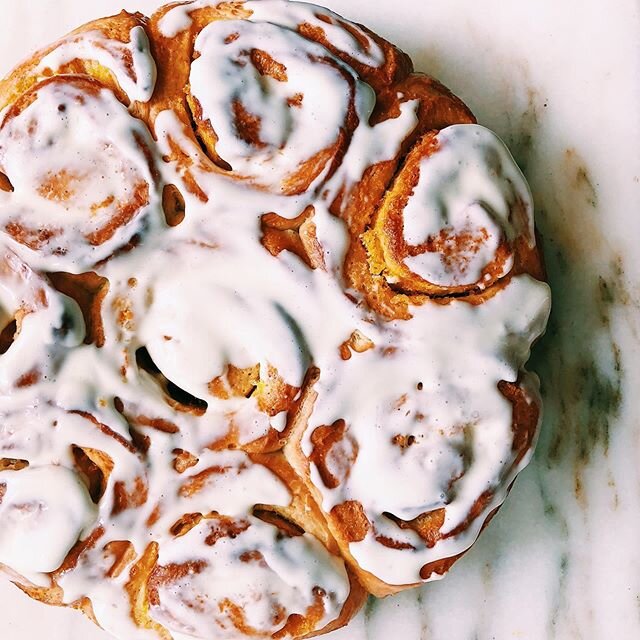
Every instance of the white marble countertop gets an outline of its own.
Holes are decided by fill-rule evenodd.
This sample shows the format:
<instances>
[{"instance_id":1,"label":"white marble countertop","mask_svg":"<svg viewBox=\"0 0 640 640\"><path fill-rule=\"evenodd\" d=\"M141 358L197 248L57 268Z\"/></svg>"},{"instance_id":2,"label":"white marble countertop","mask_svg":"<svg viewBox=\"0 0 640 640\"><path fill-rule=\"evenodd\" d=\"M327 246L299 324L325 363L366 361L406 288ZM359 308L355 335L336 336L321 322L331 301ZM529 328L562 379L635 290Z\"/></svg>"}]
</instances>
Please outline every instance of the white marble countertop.
<instances>
[{"instance_id":1,"label":"white marble countertop","mask_svg":"<svg viewBox=\"0 0 640 640\"><path fill-rule=\"evenodd\" d=\"M504 137L532 185L554 298L554 308L548 334L537 347L532 368L541 375L546 405L543 431L534 461L521 475L505 505L478 542L443 581L382 601L372 601L348 628L329 637L333 640L494 640L634 639L640 637L640 399L640 214L640 7L635 0L541 0L509 3L496 0L398 0L376 4L367 0L325 0L323 4L374 29L410 53L418 69L436 76L468 103L481 121ZM156 0L0 0L0 75L26 54L87 20L125 8L149 12L160 3ZM7 640L107 640L108 636L75 612L50 608L31 602L9 583L0 581L0 636Z\"/></svg>"}]
</instances>

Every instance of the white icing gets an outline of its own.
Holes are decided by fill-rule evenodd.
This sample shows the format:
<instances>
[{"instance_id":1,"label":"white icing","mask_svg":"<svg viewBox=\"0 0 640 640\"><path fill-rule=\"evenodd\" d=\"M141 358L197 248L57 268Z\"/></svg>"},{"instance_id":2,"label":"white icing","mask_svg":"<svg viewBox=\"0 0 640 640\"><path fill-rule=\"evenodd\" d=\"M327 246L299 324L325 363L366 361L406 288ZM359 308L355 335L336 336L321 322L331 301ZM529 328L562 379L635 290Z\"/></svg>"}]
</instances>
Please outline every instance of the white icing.
<instances>
[{"instance_id":1,"label":"white icing","mask_svg":"<svg viewBox=\"0 0 640 640\"><path fill-rule=\"evenodd\" d=\"M21 378L35 372L41 377L45 377L56 369L64 349L75 347L81 343L85 334L84 321L75 301L54 292L47 283L10 251L6 251L0 258L0 307L4 319L3 328L15 319L16 331L12 343L0 360L0 390L7 395L13 393Z\"/></svg>"},{"instance_id":2,"label":"white icing","mask_svg":"<svg viewBox=\"0 0 640 640\"><path fill-rule=\"evenodd\" d=\"M314 464L310 469L326 510L345 500L358 499L379 533L416 546L416 552L389 550L370 535L350 549L362 566L396 585L419 581L420 564L459 553L471 544L487 514L504 500L506 488L530 456L514 465L511 406L496 388L498 381L521 379L533 398L537 387L523 370L532 341L543 331L549 308L549 287L527 276L516 276L496 295L477 307L463 300L411 307L411 320L388 322L345 294L342 266L348 241L345 225L328 212L337 190L358 181L369 165L393 159L416 122L416 101L403 103L400 116L372 127L367 122L375 104L372 89L355 79L354 104L359 120L340 167L320 191L323 173L306 193L292 197L261 191L228 175L209 171L198 146L188 140L175 113L164 111L154 121L157 143L107 90L76 108L72 85L39 89L38 98L0 131L0 166L10 176L16 191L0 196L0 216L5 222L17 211L42 223L62 221L69 252L63 256L26 249L5 235L0 239L9 269L0 270L0 316L5 323L24 309L21 330L0 360L0 457L29 461L28 469L0 472L9 489L0 508L0 560L21 571L39 585L74 543L104 526L101 538L60 581L67 604L88 595L98 621L107 631L132 640L152 634L134 627L123 588L130 576L128 565L118 577L105 577L114 560L104 549L108 542L129 540L138 558L152 541L159 544L159 565L198 563L198 570L161 587L150 615L179 634L210 638L234 638L224 598L242 605L248 623L270 633L283 626L273 618L273 603L302 614L321 592L325 610L320 626L336 618L349 591L344 564L309 535L287 538L251 513L256 503L287 507L290 494L278 477L239 451L213 450L234 425L240 443L247 443L285 425L286 415L266 416L254 398L214 396L209 383L228 367L275 366L286 383L299 387L310 365L319 366L318 398L302 444L308 455L313 428L345 419L356 460L337 489L326 489ZM192 88L220 138L220 154L231 163L276 185L303 160L333 143L346 109L345 78L330 65L309 72L303 56L323 54L354 79L355 75L320 46L304 41L289 28L317 10L297 3L251 3L254 22L213 24L202 32L195 46L202 55L192 65ZM516 165L486 130L467 125L442 131L443 146L423 171L453 199L452 183L470 195L463 209L445 206L445 221L488 225L486 210L473 202L487 200L495 224L510 239L523 233L533 242L530 199ZM114 192L124 198L134 175L150 184L149 204L105 246L88 249L82 232L94 194L84 194L67 210L36 195L43 174L64 168L94 172L89 179L99 198ZM251 44L273 52L304 90L307 111L288 124L281 108L285 93L269 79L232 71L224 47L242 56L240 46L220 44L236 31ZM270 211L292 219L313 204L316 233L325 268L311 269L289 251L273 257L261 244L260 216ZM104 345L83 344L85 327L77 304L54 290L39 271L81 271L90 267L110 282L102 307ZM409 519L426 510L446 507L444 534L453 532L483 490L492 489L493 500L466 530L427 549L414 533L399 529L383 512ZM237 95L265 121L264 138L274 148L286 146L270 167L235 138L228 114L229 99ZM75 472L73 446L104 452L114 466L94 509ZM20 490L53 507L43 512L51 537L34 534L28 522L11 519L10 537L2 538L5 515ZM135 362L143 347L172 384L208 405L202 416L173 409L154 375ZM420 239L442 228L442 218L431 220L421 182L407 213L406 237ZM176 228L165 225L156 189L174 183L186 198L186 218ZM43 565L30 564L11 547L22 534L47 547ZM170 10L161 23L165 36L188 26L193 3ZM214 511L242 523L238 532L209 544ZM340 349L356 330L374 346L343 361ZM184 514L209 515L182 537L170 529ZM161 176L156 182L135 142L133 131L149 146ZM361 61L365 53L327 25L329 39ZM138 506L117 511L116 486L143 498ZM182 147L192 163L179 166L161 159L170 154L170 141ZM523 197L527 229L508 216L516 195ZM180 473L173 467L177 449L194 454L193 466ZM186 167L209 201L191 196L185 181ZM135 234L140 245L96 265ZM132 446L131 426L150 440L147 452ZM412 435L417 442L403 451L390 441L396 435ZM335 451L327 462L336 475L349 468ZM20 387L16 381L36 364L42 376ZM42 468L54 479L33 484L28 478ZM61 94L69 101L68 121L56 111ZM110 142L97 155L95 130ZM247 552L259 552L264 563L241 561ZM70 505L60 505L61 485L72 496ZM164 430L145 425L143 418L162 422ZM38 135L25 135L32 115ZM194 492L185 490L197 478L203 479ZM41 126L54 143L42 144ZM34 272L6 248L14 248ZM258 96L260 83L270 91Z\"/></svg>"},{"instance_id":3,"label":"white icing","mask_svg":"<svg viewBox=\"0 0 640 640\"><path fill-rule=\"evenodd\" d=\"M147 203L153 206L157 197L154 180L140 143L150 145L152 140L144 124L133 117L108 89L102 89L95 95L87 93L86 87L76 82L49 81L36 89L36 99L15 117L6 117L0 128L0 168L11 177L14 191L0 197L0 225L18 224L36 231L49 228L53 235L37 255L16 242L14 249L35 266L51 269L81 270L112 253L147 223L158 224L159 219L145 220L149 207L143 205L133 212L130 221L118 227L110 238L98 245L91 237L120 214L120 206L134 202L136 188L144 188Z\"/></svg>"},{"instance_id":4,"label":"white icing","mask_svg":"<svg viewBox=\"0 0 640 640\"><path fill-rule=\"evenodd\" d=\"M305 24L322 29L327 39L337 50L345 53L351 58L367 66L378 68L384 63L384 54L378 44L356 24L323 7L303 2L294 2L286 0L260 0L244 2L242 8L249 10L251 14L248 20L252 22L265 22L296 31L300 25ZM217 6L220 2L209 0L197 0L177 5L168 11L159 21L159 31L165 38L173 38L192 25L190 14L198 9ZM358 38L338 24L347 24L353 32L358 34ZM362 46L360 40L367 43L366 47ZM318 17L323 16L325 20Z\"/></svg>"},{"instance_id":5,"label":"white icing","mask_svg":"<svg viewBox=\"0 0 640 640\"><path fill-rule=\"evenodd\" d=\"M457 260L447 260L448 255L440 252L425 252L405 259L405 266L431 283L445 286L471 284L481 279L483 269L493 261L500 241L505 235L508 242L521 235L533 242L533 209L529 187L505 145L493 132L479 125L457 125L445 128L436 137L439 151L423 159L420 164L420 178L403 212L404 236L408 244L417 245L448 231L458 234L468 234L477 240L457 251ZM520 205L524 210L521 218L513 217L513 210ZM508 273L512 266L512 259L503 264L502 275Z\"/></svg>"},{"instance_id":6,"label":"white icing","mask_svg":"<svg viewBox=\"0 0 640 640\"><path fill-rule=\"evenodd\" d=\"M339 51L345 53L351 58L365 65L376 68L382 66L385 60L384 53L376 42L356 24L346 20L341 16L325 8L305 2L291 2L287 0L250 0L243 5L252 12L250 21L265 21L295 30L302 24L306 24L321 29L325 34L326 39ZM357 39L346 29L340 25L346 24L358 35ZM360 42L359 38L368 44L364 48Z\"/></svg>"},{"instance_id":7,"label":"white icing","mask_svg":"<svg viewBox=\"0 0 640 640\"><path fill-rule=\"evenodd\" d=\"M191 27L192 21L190 14L197 9L216 6L221 3L216 0L195 0L190 2L185 2L177 4L168 11L161 18L158 23L159 30L161 35L166 38L174 38L183 31Z\"/></svg>"},{"instance_id":8,"label":"white icing","mask_svg":"<svg viewBox=\"0 0 640 640\"><path fill-rule=\"evenodd\" d=\"M205 6L215 6L217 2L197 0L195 2L178 4L168 11L158 22L159 30L162 36L168 38L174 38L179 34L190 27L192 23L190 13L196 9Z\"/></svg>"},{"instance_id":9,"label":"white icing","mask_svg":"<svg viewBox=\"0 0 640 640\"><path fill-rule=\"evenodd\" d=\"M375 102L375 96L374 101L370 103L370 108L362 106L359 112L361 124L355 131L351 144L343 160L343 165L338 173L338 179L333 183L343 180L348 184L354 184L360 180L365 170L370 166L394 158L397 152L397 140L403 140L408 133L413 130L417 122L417 109L419 104L419 100L409 100L400 104L399 108L400 112L398 116L384 121L372 127L367 124ZM371 91L367 84L360 84Z\"/></svg>"},{"instance_id":10,"label":"white icing","mask_svg":"<svg viewBox=\"0 0 640 640\"><path fill-rule=\"evenodd\" d=\"M191 65L190 79L191 91L201 105L204 119L210 121L217 135L216 152L240 175L252 176L258 183L276 189L291 170L335 143L347 117L352 90L344 76L343 65L328 57L326 49L308 41L293 32L268 23L254 23L246 21L217 21L206 26L196 39L195 48L199 55ZM259 145L248 143L238 137L232 105L237 99L252 116L259 119ZM251 62L250 52L256 49L265 52L286 68L286 81L262 75ZM301 104L293 106L287 102L301 95ZM236 34L237 38L228 43L228 37Z\"/></svg>"},{"instance_id":11,"label":"white icing","mask_svg":"<svg viewBox=\"0 0 640 640\"><path fill-rule=\"evenodd\" d=\"M41 73L48 69L54 71L77 59L97 62L111 71L122 89L132 100L147 102L151 99L155 86L157 71L146 32L141 25L131 28L129 44L109 39L101 31L93 31L70 37L45 56L41 61L37 70ZM127 59L131 64L126 64Z\"/></svg>"},{"instance_id":12,"label":"white icing","mask_svg":"<svg viewBox=\"0 0 640 640\"><path fill-rule=\"evenodd\" d=\"M27 575L33 572L51 572L59 567L83 530L95 519L95 507L91 504L86 488L72 471L58 466L46 466L26 469L19 472L10 471L0 472L0 486L6 486L6 492L0 504L0 563L6 563L17 571Z\"/></svg>"},{"instance_id":13,"label":"white icing","mask_svg":"<svg viewBox=\"0 0 640 640\"><path fill-rule=\"evenodd\" d=\"M310 428L344 418L360 450L347 480L335 490L327 490L317 475L316 483L322 490L326 510L348 499L358 500L379 533L420 547L412 553L390 549L377 543L373 532L361 543L351 543L351 551L362 566L394 585L418 581L418 570L423 564L461 552L473 542L485 517L480 517L463 533L427 549L414 534L403 532L382 514L388 512L407 521L426 511L446 507L446 519L440 533L447 534L463 521L482 489L498 490L485 515L503 501L504 489L515 475L512 446L511 405L497 390L499 380L515 381L533 340L544 330L549 310L549 287L527 276L518 276L501 292L478 307L456 300L445 306L425 305L412 309L413 319L391 323L376 344L376 348L351 358L335 375L320 377L319 398L310 421ZM391 442L395 435L413 436L416 443L404 449ZM383 355L389 345L398 348L394 354ZM392 481L399 469L402 481Z\"/></svg>"},{"instance_id":14,"label":"white icing","mask_svg":"<svg viewBox=\"0 0 640 640\"><path fill-rule=\"evenodd\" d=\"M154 528L154 538L174 522L170 519L182 511L207 513L212 510L244 519L243 530L233 537L222 538L211 547L204 542L214 521L204 521L186 535L161 544L160 565L190 561L203 561L208 564L204 569L162 589L160 593L161 606L155 609L156 616L173 628L199 637L234 638L237 633L220 612L220 605L227 597L243 608L249 625L274 632L283 624L273 624L273 604L284 604L288 610L304 611L313 601L313 593L299 587L310 583L324 586L338 603L343 602L349 592L344 567L339 561L328 559L326 550L311 536L277 539L274 528L247 514L255 502L286 505L290 496L265 468L254 466L240 472L234 471L249 461L240 453L225 453L212 457L212 461L230 466L231 470L215 478L206 490L186 500L175 513L162 518ZM241 555L253 551L262 554L263 562L242 560ZM188 609L188 602L201 602L201 610L194 613ZM330 606L323 622L328 623L337 612ZM207 593L206 603L202 603L198 596Z\"/></svg>"}]
</instances>

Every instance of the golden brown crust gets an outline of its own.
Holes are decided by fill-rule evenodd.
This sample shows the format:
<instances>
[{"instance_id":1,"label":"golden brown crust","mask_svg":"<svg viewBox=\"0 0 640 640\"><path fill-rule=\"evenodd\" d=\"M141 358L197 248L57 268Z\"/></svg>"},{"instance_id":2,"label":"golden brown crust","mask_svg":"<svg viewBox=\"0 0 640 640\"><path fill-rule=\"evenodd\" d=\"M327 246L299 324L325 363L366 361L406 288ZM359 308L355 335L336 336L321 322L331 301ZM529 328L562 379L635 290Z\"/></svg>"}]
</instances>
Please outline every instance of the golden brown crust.
<instances>
[{"instance_id":1,"label":"golden brown crust","mask_svg":"<svg viewBox=\"0 0 640 640\"><path fill-rule=\"evenodd\" d=\"M102 323L101 307L109 288L109 283L107 279L97 275L94 271L81 274L72 274L65 272L50 272L47 277L56 290L73 298L78 304L82 312L86 329L85 343L101 347L104 343L104 329Z\"/></svg>"}]
</instances>

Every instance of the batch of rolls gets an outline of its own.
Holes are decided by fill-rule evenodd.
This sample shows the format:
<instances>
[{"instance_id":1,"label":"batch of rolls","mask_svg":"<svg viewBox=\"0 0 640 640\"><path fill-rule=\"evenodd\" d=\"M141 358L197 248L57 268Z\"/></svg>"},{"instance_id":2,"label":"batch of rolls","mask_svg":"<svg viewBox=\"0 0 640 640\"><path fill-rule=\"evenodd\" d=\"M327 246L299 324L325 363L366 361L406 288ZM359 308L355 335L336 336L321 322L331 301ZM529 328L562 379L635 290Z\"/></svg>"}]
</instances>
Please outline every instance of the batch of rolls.
<instances>
[{"instance_id":1,"label":"batch of rolls","mask_svg":"<svg viewBox=\"0 0 640 640\"><path fill-rule=\"evenodd\" d=\"M536 378L523 369L532 343L544 332L550 304L527 184L505 146L493 133L477 125L468 107L435 79L415 71L407 55L371 31L318 6L283 0L224 2L197 0L163 6L151 18L125 12L89 23L35 54L0 83L0 569L31 597L51 605L76 607L117 638L300 638L329 632L348 623L369 595L386 596L443 576L492 518L533 451L542 412Z\"/></svg>"}]
</instances>

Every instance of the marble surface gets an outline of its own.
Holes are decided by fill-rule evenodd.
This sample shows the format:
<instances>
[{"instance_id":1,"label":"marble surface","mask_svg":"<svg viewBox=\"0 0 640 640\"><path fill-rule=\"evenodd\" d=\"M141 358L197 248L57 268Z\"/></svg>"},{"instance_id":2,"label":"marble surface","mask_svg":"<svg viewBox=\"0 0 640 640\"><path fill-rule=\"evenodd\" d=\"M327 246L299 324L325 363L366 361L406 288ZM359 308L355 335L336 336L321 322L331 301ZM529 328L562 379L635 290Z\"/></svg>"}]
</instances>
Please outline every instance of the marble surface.
<instances>
[{"instance_id":1,"label":"marble surface","mask_svg":"<svg viewBox=\"0 0 640 640\"><path fill-rule=\"evenodd\" d=\"M640 270L640 74L640 8L635 0L542 0L505 3L498 0L399 0L383 3L360 0L324 0L326 5L369 26L411 53L417 68L436 75L471 106L481 122L497 131L507 141L532 186L555 301L548 334L536 347L531 368L540 373L545 403L544 426L534 461L518 479L506 504L473 549L443 581L382 601L372 601L349 627L329 637L333 640L386 640L390 637L411 640L508 640L631 639L640 637L640 547L637 543L640 519ZM151 11L157 0L0 0L0 75L31 50L87 20L122 8ZM73 611L56 610L32 603L9 583L0 581L1 637L7 640L105 640L109 637Z\"/></svg>"}]
</instances>

